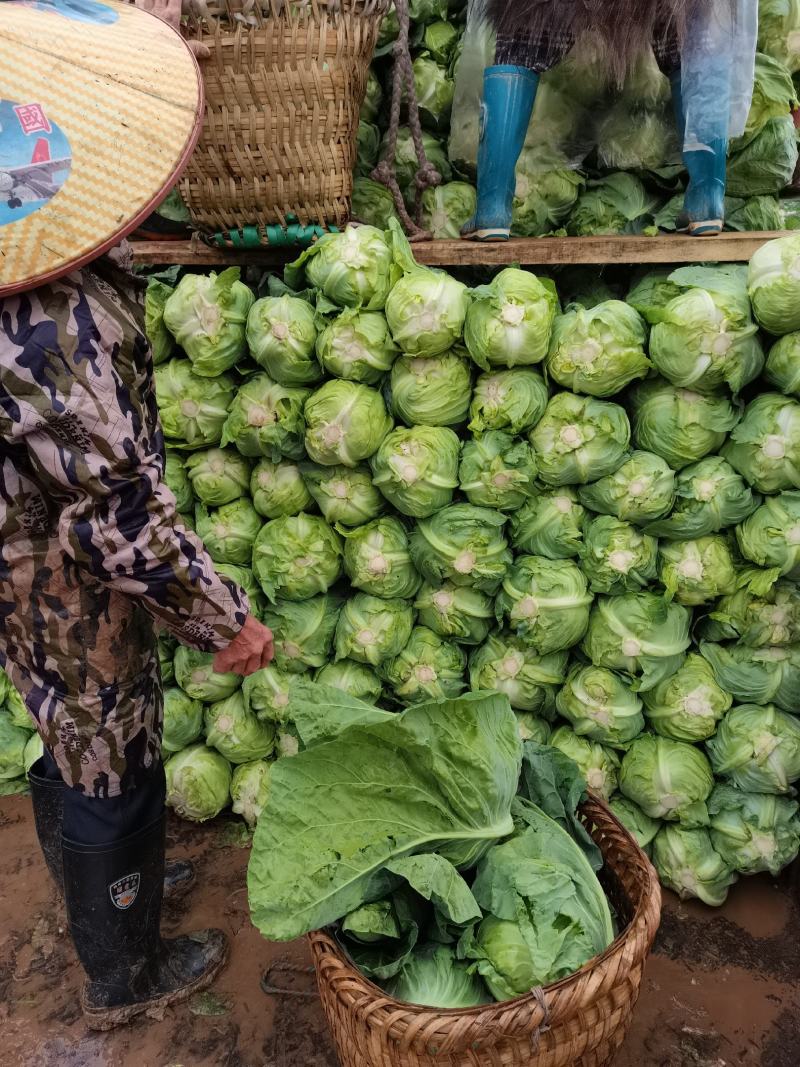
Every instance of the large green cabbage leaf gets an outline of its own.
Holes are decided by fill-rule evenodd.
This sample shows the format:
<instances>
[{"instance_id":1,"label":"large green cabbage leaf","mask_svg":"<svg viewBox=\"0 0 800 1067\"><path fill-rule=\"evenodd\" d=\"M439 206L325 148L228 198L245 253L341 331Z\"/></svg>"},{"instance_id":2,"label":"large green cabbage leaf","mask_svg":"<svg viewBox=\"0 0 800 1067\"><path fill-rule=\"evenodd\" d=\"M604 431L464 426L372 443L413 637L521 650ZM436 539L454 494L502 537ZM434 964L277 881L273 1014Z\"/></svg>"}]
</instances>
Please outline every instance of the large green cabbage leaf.
<instances>
[{"instance_id":1,"label":"large green cabbage leaf","mask_svg":"<svg viewBox=\"0 0 800 1067\"><path fill-rule=\"evenodd\" d=\"M270 799L258 825L247 877L253 923L271 940L289 940L341 918L364 903L382 897L397 884L385 865L394 859L434 850L460 868L474 867L490 846L513 831L510 806L520 774L521 748L515 717L505 696L476 692L452 701L419 705L385 723L350 728L337 739L276 763L272 773Z\"/></svg>"}]
</instances>

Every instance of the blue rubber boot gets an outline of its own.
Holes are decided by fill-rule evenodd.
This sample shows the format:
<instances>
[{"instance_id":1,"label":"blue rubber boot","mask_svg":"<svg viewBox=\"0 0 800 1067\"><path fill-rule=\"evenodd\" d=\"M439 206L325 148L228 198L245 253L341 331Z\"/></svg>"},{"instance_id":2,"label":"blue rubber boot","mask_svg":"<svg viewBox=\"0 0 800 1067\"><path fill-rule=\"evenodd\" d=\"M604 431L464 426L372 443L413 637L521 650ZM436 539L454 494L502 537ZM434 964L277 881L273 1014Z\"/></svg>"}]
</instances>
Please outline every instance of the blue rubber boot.
<instances>
[{"instance_id":1,"label":"blue rubber boot","mask_svg":"<svg viewBox=\"0 0 800 1067\"><path fill-rule=\"evenodd\" d=\"M515 169L525 141L539 83L539 75L525 67L502 65L487 68L484 77L484 96L481 114L481 131L478 158L478 198L476 215L462 228L462 237L482 241L503 241L509 239L516 178Z\"/></svg>"},{"instance_id":2,"label":"blue rubber boot","mask_svg":"<svg viewBox=\"0 0 800 1067\"><path fill-rule=\"evenodd\" d=\"M706 148L683 152L683 157L690 179L684 198L684 208L677 220L677 230L697 237L718 235L724 227L724 203L727 175L727 138L720 137L712 140ZM677 71L671 78L675 113L679 136L683 141L686 131L686 121L681 89L681 72Z\"/></svg>"}]
</instances>

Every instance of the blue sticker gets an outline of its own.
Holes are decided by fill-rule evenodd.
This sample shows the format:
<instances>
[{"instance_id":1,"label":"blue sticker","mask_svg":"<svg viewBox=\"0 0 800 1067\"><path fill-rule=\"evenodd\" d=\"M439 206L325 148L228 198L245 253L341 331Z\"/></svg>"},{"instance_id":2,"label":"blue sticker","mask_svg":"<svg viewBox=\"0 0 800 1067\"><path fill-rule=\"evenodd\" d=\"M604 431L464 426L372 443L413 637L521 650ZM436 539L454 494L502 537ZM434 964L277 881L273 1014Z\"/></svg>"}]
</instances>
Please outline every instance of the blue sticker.
<instances>
[{"instance_id":1,"label":"blue sticker","mask_svg":"<svg viewBox=\"0 0 800 1067\"><path fill-rule=\"evenodd\" d=\"M0 227L24 218L46 205L62 187L68 177L72 161L69 142L59 127L48 118L41 104L34 102L22 103L0 100Z\"/></svg>"},{"instance_id":2,"label":"blue sticker","mask_svg":"<svg viewBox=\"0 0 800 1067\"><path fill-rule=\"evenodd\" d=\"M115 23L118 19L118 12L98 0L16 0L26 6L39 10L61 15L71 20L80 22L107 25Z\"/></svg>"}]
</instances>

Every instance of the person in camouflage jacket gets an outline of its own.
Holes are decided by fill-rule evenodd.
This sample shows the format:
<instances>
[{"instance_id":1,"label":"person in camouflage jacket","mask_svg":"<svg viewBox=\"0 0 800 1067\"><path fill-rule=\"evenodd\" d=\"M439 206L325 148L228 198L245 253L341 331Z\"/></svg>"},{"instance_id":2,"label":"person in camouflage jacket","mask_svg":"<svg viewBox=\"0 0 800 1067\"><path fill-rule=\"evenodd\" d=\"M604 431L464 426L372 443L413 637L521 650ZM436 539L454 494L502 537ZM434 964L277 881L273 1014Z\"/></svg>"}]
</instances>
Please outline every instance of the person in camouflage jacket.
<instances>
[{"instance_id":1,"label":"person in camouflage jacket","mask_svg":"<svg viewBox=\"0 0 800 1067\"><path fill-rule=\"evenodd\" d=\"M143 330L143 286L106 259L87 269L0 302L0 659L23 696L46 748L30 775L37 831L51 874L64 891L71 934L89 979L82 999L88 1024L102 1029L181 998L208 984L224 963L227 943L221 931L204 931L202 938L161 939L160 912L164 878L164 774L161 760L162 694L154 623L193 648L216 654L215 666L246 675L270 663L272 635L249 611L247 596L233 582L218 575L200 540L180 523L173 494L163 482L165 450L158 418L150 352ZM184 867L177 876L185 882L192 874Z\"/></svg>"}]
</instances>

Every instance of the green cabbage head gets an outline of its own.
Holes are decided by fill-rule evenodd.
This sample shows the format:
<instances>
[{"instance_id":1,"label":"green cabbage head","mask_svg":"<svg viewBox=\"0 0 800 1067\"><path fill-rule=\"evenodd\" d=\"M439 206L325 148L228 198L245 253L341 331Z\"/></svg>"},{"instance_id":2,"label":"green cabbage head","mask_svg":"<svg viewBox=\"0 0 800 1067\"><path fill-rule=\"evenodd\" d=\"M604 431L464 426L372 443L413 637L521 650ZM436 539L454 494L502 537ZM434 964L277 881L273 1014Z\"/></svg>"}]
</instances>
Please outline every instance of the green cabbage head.
<instances>
[{"instance_id":1,"label":"green cabbage head","mask_svg":"<svg viewBox=\"0 0 800 1067\"><path fill-rule=\"evenodd\" d=\"M653 378L634 387L631 392L629 407L632 417L633 437L636 447L660 455L673 470L678 470L701 459L720 448L727 434L738 422L740 413L728 397L705 395L686 389L674 387L663 379Z\"/></svg>"},{"instance_id":2,"label":"green cabbage head","mask_svg":"<svg viewBox=\"0 0 800 1067\"><path fill-rule=\"evenodd\" d=\"M644 530L652 536L673 540L688 540L706 536L735 525L749 516L758 505L760 498L754 495L744 480L727 461L718 456L710 456L685 468L678 473L675 484L675 506L669 515L647 523Z\"/></svg>"},{"instance_id":3,"label":"green cabbage head","mask_svg":"<svg viewBox=\"0 0 800 1067\"><path fill-rule=\"evenodd\" d=\"M665 541L659 549L659 575L669 598L674 598L680 603L690 607L705 604L721 596L734 593L738 586L740 577L732 549L731 541L725 536L716 534L694 540L682 541Z\"/></svg>"},{"instance_id":4,"label":"green cabbage head","mask_svg":"<svg viewBox=\"0 0 800 1067\"><path fill-rule=\"evenodd\" d=\"M217 816L230 803L231 767L228 761L218 752L201 743L197 743L170 757L165 764L167 803L180 817L198 822L204 822Z\"/></svg>"},{"instance_id":5,"label":"green cabbage head","mask_svg":"<svg viewBox=\"0 0 800 1067\"><path fill-rule=\"evenodd\" d=\"M713 736L719 722L732 705L733 697L719 685L709 663L700 655L690 653L676 672L662 681L652 689L642 694L648 723L655 732L664 737L684 742L701 742Z\"/></svg>"},{"instance_id":6,"label":"green cabbage head","mask_svg":"<svg viewBox=\"0 0 800 1067\"><path fill-rule=\"evenodd\" d=\"M699 749L689 744L650 734L643 734L632 742L622 761L620 776L620 788L623 794L637 804L651 818L678 821L687 826L703 826L708 824L707 800L714 785L714 777L708 759Z\"/></svg>"},{"instance_id":7,"label":"green cabbage head","mask_svg":"<svg viewBox=\"0 0 800 1067\"><path fill-rule=\"evenodd\" d=\"M611 671L590 665L582 666L576 664L571 670L562 689L557 694L556 707L560 715L568 721L577 734L613 747L626 745L642 732L644 725L641 700L621 676Z\"/></svg>"},{"instance_id":8,"label":"green cabbage head","mask_svg":"<svg viewBox=\"0 0 800 1067\"><path fill-rule=\"evenodd\" d=\"M242 385L233 400L222 436L222 444L233 444L239 452L248 457L266 456L276 462L282 457L298 459L303 455L303 441L305 430L303 410L309 391L301 388L287 388L274 381L264 372L255 375Z\"/></svg>"},{"instance_id":9,"label":"green cabbage head","mask_svg":"<svg viewBox=\"0 0 800 1067\"><path fill-rule=\"evenodd\" d=\"M768 352L765 369L765 379L782 393L796 398L800 397L800 332L788 334L777 340Z\"/></svg>"},{"instance_id":10,"label":"green cabbage head","mask_svg":"<svg viewBox=\"0 0 800 1067\"><path fill-rule=\"evenodd\" d=\"M736 535L739 548L744 557L761 567L769 568L775 578L782 576L792 580L800 580L800 492L785 492L769 498L736 528Z\"/></svg>"},{"instance_id":11,"label":"green cabbage head","mask_svg":"<svg viewBox=\"0 0 800 1067\"><path fill-rule=\"evenodd\" d=\"M281 600L270 606L263 614L263 620L273 632L275 641L275 667L281 670L300 675L309 669L322 667L331 657L335 630L343 601L339 598L328 594L316 596L299 602Z\"/></svg>"},{"instance_id":12,"label":"green cabbage head","mask_svg":"<svg viewBox=\"0 0 800 1067\"><path fill-rule=\"evenodd\" d=\"M774 703L783 710L794 713L800 705L800 646L782 646L753 649L740 644L715 644L711 642L700 642L700 652L712 667L718 683L738 701L761 704Z\"/></svg>"},{"instance_id":13,"label":"green cabbage head","mask_svg":"<svg viewBox=\"0 0 800 1067\"><path fill-rule=\"evenodd\" d=\"M503 511L515 511L531 497L536 495L534 484L538 471L534 452L527 443L515 440L508 434L501 431L489 431L481 437L469 439L463 443L459 471L460 488L471 504L494 508Z\"/></svg>"},{"instance_id":14,"label":"green cabbage head","mask_svg":"<svg viewBox=\"0 0 800 1067\"><path fill-rule=\"evenodd\" d=\"M756 319L766 331L779 337L800 330L800 233L768 242L756 250L750 261L748 280L748 291Z\"/></svg>"},{"instance_id":15,"label":"green cabbage head","mask_svg":"<svg viewBox=\"0 0 800 1067\"><path fill-rule=\"evenodd\" d=\"M314 502L306 486L299 466L294 462L281 460L277 462L264 458L253 469L251 477L250 488L254 506L259 514L269 519L298 514L311 509Z\"/></svg>"},{"instance_id":16,"label":"green cabbage head","mask_svg":"<svg viewBox=\"0 0 800 1067\"><path fill-rule=\"evenodd\" d=\"M668 604L660 594L647 591L616 596L598 597L591 611L589 627L581 647L594 665L624 672L635 678L634 688L644 693L673 673L682 663L684 654L690 643L689 629L691 614L686 608L673 602Z\"/></svg>"},{"instance_id":17,"label":"green cabbage head","mask_svg":"<svg viewBox=\"0 0 800 1067\"><path fill-rule=\"evenodd\" d=\"M449 426L459 425L466 420L472 396L471 364L454 350L435 357L417 357L403 356L394 363L391 372L389 388L390 405L395 415L408 425Z\"/></svg>"},{"instance_id":18,"label":"green cabbage head","mask_svg":"<svg viewBox=\"0 0 800 1067\"><path fill-rule=\"evenodd\" d=\"M666 825L660 830L653 843L652 851L653 861L663 884L672 889L683 899L695 898L712 907L722 906L727 898L729 888L736 880L736 875L731 868L714 848L710 834L705 828L688 829L678 825Z\"/></svg>"},{"instance_id":19,"label":"green cabbage head","mask_svg":"<svg viewBox=\"0 0 800 1067\"><path fill-rule=\"evenodd\" d=\"M381 312L373 312L354 309L345 309L322 330L317 339L316 346L317 357L327 373L336 377L371 385L379 383L398 355L398 350L391 337L385 317Z\"/></svg>"},{"instance_id":20,"label":"green cabbage head","mask_svg":"<svg viewBox=\"0 0 800 1067\"><path fill-rule=\"evenodd\" d=\"M358 526L380 515L385 509L383 497L373 483L369 468L365 466L354 468L343 466L324 467L309 463L300 465L305 483L326 520L332 524L340 523L346 527Z\"/></svg>"},{"instance_id":21,"label":"green cabbage head","mask_svg":"<svg viewBox=\"0 0 800 1067\"><path fill-rule=\"evenodd\" d=\"M466 656L458 644L445 640L424 626L415 626L407 644L396 657L384 663L381 668L382 675L400 701L405 704L418 703L427 700L454 699L465 689Z\"/></svg>"},{"instance_id":22,"label":"green cabbage head","mask_svg":"<svg viewBox=\"0 0 800 1067\"><path fill-rule=\"evenodd\" d=\"M407 644L411 635L414 618L413 610L408 601L396 598L381 599L364 593L358 593L347 601L339 617L335 638L336 660L350 659L377 667L386 661L400 654Z\"/></svg>"},{"instance_id":23,"label":"green cabbage head","mask_svg":"<svg viewBox=\"0 0 800 1067\"><path fill-rule=\"evenodd\" d=\"M383 693L382 681L370 667L351 660L345 659L337 662L328 662L315 673L314 680L317 684L331 686L341 690L356 698L372 704L377 704Z\"/></svg>"},{"instance_id":24,"label":"green cabbage head","mask_svg":"<svg viewBox=\"0 0 800 1067\"><path fill-rule=\"evenodd\" d=\"M415 595L421 585L421 579L411 560L407 532L401 522L395 517L384 517L344 533L344 569L351 582L358 589L371 595L387 598L409 598Z\"/></svg>"},{"instance_id":25,"label":"green cabbage head","mask_svg":"<svg viewBox=\"0 0 800 1067\"><path fill-rule=\"evenodd\" d=\"M211 379L203 378L196 374L188 360L174 357L154 370L160 418L166 440L184 449L204 448L220 443L230 406L236 391L236 384L228 375L220 375Z\"/></svg>"},{"instance_id":26,"label":"green cabbage head","mask_svg":"<svg viewBox=\"0 0 800 1067\"><path fill-rule=\"evenodd\" d=\"M715 849L730 867L743 874L753 874L768 870L775 877L795 859L800 849L800 820L797 802L788 798L766 794L744 792L723 783L717 783L708 803L711 821L710 828L711 839Z\"/></svg>"},{"instance_id":27,"label":"green cabbage head","mask_svg":"<svg viewBox=\"0 0 800 1067\"><path fill-rule=\"evenodd\" d=\"M285 270L285 281L294 290L302 289L304 280L341 308L362 308L369 311L382 310L399 273L393 261L392 252L382 231L370 226L348 227L342 232L325 234Z\"/></svg>"},{"instance_id":28,"label":"green cabbage head","mask_svg":"<svg viewBox=\"0 0 800 1067\"><path fill-rule=\"evenodd\" d=\"M212 272L208 275L186 274L164 305L164 322L190 360L195 373L206 378L215 378L235 365L245 353L245 324L255 298L250 289L240 281L240 268L232 267L219 274Z\"/></svg>"},{"instance_id":29,"label":"green cabbage head","mask_svg":"<svg viewBox=\"0 0 800 1067\"><path fill-rule=\"evenodd\" d=\"M715 736L707 742L707 749L715 775L730 780L733 786L747 792L781 795L792 792L792 786L800 777L800 724L795 716L782 711L771 705L744 704L731 709L723 719Z\"/></svg>"},{"instance_id":30,"label":"green cabbage head","mask_svg":"<svg viewBox=\"0 0 800 1067\"><path fill-rule=\"evenodd\" d=\"M368 386L335 378L325 383L305 403L306 432L305 444L309 457L318 464L329 466L338 464L353 467L374 454L392 427L392 421L388 414L381 394Z\"/></svg>"},{"instance_id":31,"label":"green cabbage head","mask_svg":"<svg viewBox=\"0 0 800 1067\"><path fill-rule=\"evenodd\" d=\"M545 717L552 717L554 713L556 689L564 683L569 655L566 650L542 656L517 636L506 634L492 634L484 644L473 652L469 664L471 689L504 693L515 710L532 712Z\"/></svg>"},{"instance_id":32,"label":"green cabbage head","mask_svg":"<svg viewBox=\"0 0 800 1067\"><path fill-rule=\"evenodd\" d=\"M233 694L242 684L241 676L233 673L218 673L213 670L213 654L197 651L182 645L175 650L174 662L175 680L178 686L191 698L205 702L220 701Z\"/></svg>"},{"instance_id":33,"label":"green cabbage head","mask_svg":"<svg viewBox=\"0 0 800 1067\"><path fill-rule=\"evenodd\" d=\"M456 504L442 509L430 517L420 520L411 536L410 547L412 560L424 579L435 584L447 579L455 584L471 586L490 595L496 593L511 564L511 556L504 534L505 516L497 511L466 504Z\"/></svg>"},{"instance_id":34,"label":"green cabbage head","mask_svg":"<svg viewBox=\"0 0 800 1067\"><path fill-rule=\"evenodd\" d=\"M558 298L553 283L548 279L542 281L530 272L511 267L500 272L489 285L476 288L467 314L464 335L468 351L475 363L485 371L495 367L510 368L540 363L547 355L558 305Z\"/></svg>"},{"instance_id":35,"label":"green cabbage head","mask_svg":"<svg viewBox=\"0 0 800 1067\"><path fill-rule=\"evenodd\" d=\"M586 632L593 597L588 591L586 577L572 560L553 560L536 556L519 556L506 574L496 600L496 615L541 655L570 648L578 643Z\"/></svg>"},{"instance_id":36,"label":"green cabbage head","mask_svg":"<svg viewBox=\"0 0 800 1067\"><path fill-rule=\"evenodd\" d=\"M546 491L530 499L510 515L510 538L514 547L519 551L552 559L564 559L577 556L581 553L585 510L578 500L577 493L572 487L564 487L557 490Z\"/></svg>"},{"instance_id":37,"label":"green cabbage head","mask_svg":"<svg viewBox=\"0 0 800 1067\"><path fill-rule=\"evenodd\" d=\"M374 484L388 501L401 513L416 518L427 518L448 505L458 484L458 468L460 443L456 434L447 427L416 426L411 428L398 427L386 436L371 461Z\"/></svg>"},{"instance_id":38,"label":"green cabbage head","mask_svg":"<svg viewBox=\"0 0 800 1067\"><path fill-rule=\"evenodd\" d=\"M585 524L583 545L581 553L581 565L593 593L619 594L638 591L652 584L657 575L658 542L628 523L620 521L610 516L600 516Z\"/></svg>"},{"instance_id":39,"label":"green cabbage head","mask_svg":"<svg viewBox=\"0 0 800 1067\"><path fill-rule=\"evenodd\" d=\"M579 497L584 506L594 511L634 523L645 523L666 514L670 509L675 499L675 474L661 457L649 452L634 451L629 457L615 472L579 489Z\"/></svg>"},{"instance_id":40,"label":"green cabbage head","mask_svg":"<svg viewBox=\"0 0 800 1067\"><path fill-rule=\"evenodd\" d=\"M211 507L219 507L230 503L247 494L250 486L251 476L251 467L249 461L233 449L214 449L194 453L187 458L185 466L193 493L202 504Z\"/></svg>"},{"instance_id":41,"label":"green cabbage head","mask_svg":"<svg viewBox=\"0 0 800 1067\"><path fill-rule=\"evenodd\" d=\"M481 374L476 381L469 413L470 417L469 430L478 435L490 430L503 430L515 436L531 429L539 422L547 406L548 390L541 375L534 371L524 368Z\"/></svg>"},{"instance_id":42,"label":"green cabbage head","mask_svg":"<svg viewBox=\"0 0 800 1067\"><path fill-rule=\"evenodd\" d=\"M448 638L467 645L479 645L485 640L495 620L493 599L478 590L445 581L437 585L425 583L419 591L414 604L420 624L426 626L441 637Z\"/></svg>"},{"instance_id":43,"label":"green cabbage head","mask_svg":"<svg viewBox=\"0 0 800 1067\"><path fill-rule=\"evenodd\" d=\"M722 455L745 479L756 490L766 493L775 493L785 489L800 488L800 403L776 393L762 393L747 405L742 419L732 432L729 440L722 450Z\"/></svg>"},{"instance_id":44,"label":"green cabbage head","mask_svg":"<svg viewBox=\"0 0 800 1067\"><path fill-rule=\"evenodd\" d=\"M162 748L165 753L170 754L180 751L200 738L203 730L203 706L200 700L193 699L177 687L168 687L164 691L163 728Z\"/></svg>"},{"instance_id":45,"label":"green cabbage head","mask_svg":"<svg viewBox=\"0 0 800 1067\"><path fill-rule=\"evenodd\" d=\"M574 305L556 319L546 365L548 374L562 386L575 392L600 397L609 397L621 391L632 381L648 374L651 364L645 353L646 325L634 307L618 300L608 300L588 309Z\"/></svg>"},{"instance_id":46,"label":"green cabbage head","mask_svg":"<svg viewBox=\"0 0 800 1067\"><path fill-rule=\"evenodd\" d=\"M250 565L255 540L264 522L248 497L239 499L209 511L199 504L196 510L196 532L203 541L210 555L216 562L237 565Z\"/></svg>"},{"instance_id":47,"label":"green cabbage head","mask_svg":"<svg viewBox=\"0 0 800 1067\"><path fill-rule=\"evenodd\" d=\"M274 729L272 724L264 722L247 711L243 695L240 690L227 699L208 705L204 714L207 745L215 749L234 765L270 756L274 748Z\"/></svg>"},{"instance_id":48,"label":"green cabbage head","mask_svg":"<svg viewBox=\"0 0 800 1067\"><path fill-rule=\"evenodd\" d=\"M317 382L323 375L315 356L317 336L317 320L315 310L307 301L287 295L258 299L250 310L247 322L247 341L252 357L276 381L285 386L302 386Z\"/></svg>"},{"instance_id":49,"label":"green cabbage head","mask_svg":"<svg viewBox=\"0 0 800 1067\"><path fill-rule=\"evenodd\" d=\"M618 405L569 393L559 393L550 400L544 415L528 437L536 450L540 479L548 485L561 486L595 480L613 472L621 465L626 455L630 439L630 426L624 409Z\"/></svg>"},{"instance_id":50,"label":"green cabbage head","mask_svg":"<svg viewBox=\"0 0 800 1067\"><path fill-rule=\"evenodd\" d=\"M253 545L253 570L269 600L304 600L326 591L342 574L342 539L322 517L301 513L296 516L286 516L273 520L262 527Z\"/></svg>"},{"instance_id":51,"label":"green cabbage head","mask_svg":"<svg viewBox=\"0 0 800 1067\"><path fill-rule=\"evenodd\" d=\"M564 725L555 730L550 739L550 744L572 760L578 767L589 788L607 801L617 787L620 763L619 758L613 749L579 735L569 726Z\"/></svg>"},{"instance_id":52,"label":"green cabbage head","mask_svg":"<svg viewBox=\"0 0 800 1067\"><path fill-rule=\"evenodd\" d=\"M248 827L253 830L268 800L270 780L270 764L262 758L235 766L233 771L230 788L233 812L242 815Z\"/></svg>"}]
</instances>

